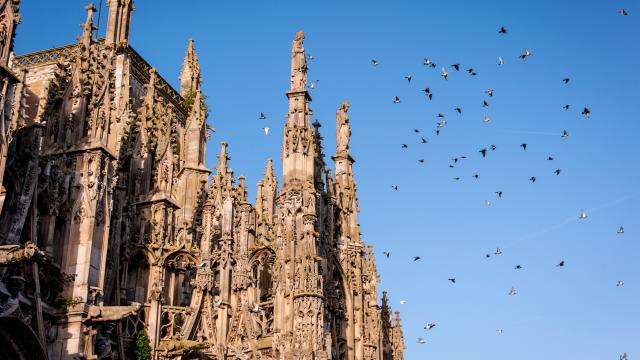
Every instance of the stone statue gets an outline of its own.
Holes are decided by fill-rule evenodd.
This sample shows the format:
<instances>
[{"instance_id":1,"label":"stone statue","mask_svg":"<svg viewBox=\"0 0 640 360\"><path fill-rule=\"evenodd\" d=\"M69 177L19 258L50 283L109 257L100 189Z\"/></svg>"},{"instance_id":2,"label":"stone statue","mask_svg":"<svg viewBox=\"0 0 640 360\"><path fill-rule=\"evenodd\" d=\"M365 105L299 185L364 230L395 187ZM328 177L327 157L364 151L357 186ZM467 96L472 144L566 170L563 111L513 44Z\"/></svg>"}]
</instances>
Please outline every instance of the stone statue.
<instances>
[{"instance_id":1,"label":"stone statue","mask_svg":"<svg viewBox=\"0 0 640 360\"><path fill-rule=\"evenodd\" d=\"M337 153L339 154L344 152L348 152L349 148L349 144L351 133L351 128L349 122L348 111L350 106L349 102L343 102L341 106L338 110L336 116L336 137Z\"/></svg>"},{"instance_id":2,"label":"stone statue","mask_svg":"<svg viewBox=\"0 0 640 360\"><path fill-rule=\"evenodd\" d=\"M141 304L133 301L130 305L126 306L90 306L85 321L99 322L114 321L121 320L130 316L137 314L141 308Z\"/></svg>"},{"instance_id":3,"label":"stone statue","mask_svg":"<svg viewBox=\"0 0 640 360\"><path fill-rule=\"evenodd\" d=\"M298 31L292 44L291 80L291 90L304 90L307 80L307 66L304 46L303 44L305 36L304 35L304 31Z\"/></svg>"},{"instance_id":4,"label":"stone statue","mask_svg":"<svg viewBox=\"0 0 640 360\"><path fill-rule=\"evenodd\" d=\"M7 265L19 262L23 260L31 259L39 250L33 243L27 242L23 247L16 245L0 245L0 265Z\"/></svg>"}]
</instances>

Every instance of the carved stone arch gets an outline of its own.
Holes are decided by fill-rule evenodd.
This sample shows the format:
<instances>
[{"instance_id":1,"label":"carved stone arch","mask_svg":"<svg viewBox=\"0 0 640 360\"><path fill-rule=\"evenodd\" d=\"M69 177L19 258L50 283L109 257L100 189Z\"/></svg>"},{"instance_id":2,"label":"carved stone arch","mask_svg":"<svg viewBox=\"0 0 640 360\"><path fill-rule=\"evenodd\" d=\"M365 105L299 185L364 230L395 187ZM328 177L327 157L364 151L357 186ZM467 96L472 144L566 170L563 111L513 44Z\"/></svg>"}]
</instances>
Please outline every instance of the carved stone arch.
<instances>
[{"instance_id":1,"label":"carved stone arch","mask_svg":"<svg viewBox=\"0 0 640 360\"><path fill-rule=\"evenodd\" d=\"M0 358L4 359L27 360L47 360L46 353L32 329L21 320L15 317L0 317Z\"/></svg>"},{"instance_id":2,"label":"carved stone arch","mask_svg":"<svg viewBox=\"0 0 640 360\"><path fill-rule=\"evenodd\" d=\"M163 262L164 276L164 284L163 288L166 304L172 306L180 306L185 307L190 305L194 290L193 282L195 279L197 266L199 265L196 259L190 254L183 250L179 250L172 253L165 257Z\"/></svg>"},{"instance_id":3,"label":"carved stone arch","mask_svg":"<svg viewBox=\"0 0 640 360\"><path fill-rule=\"evenodd\" d=\"M256 301L260 303L271 302L274 294L274 269L276 258L275 252L270 247L263 247L252 254L249 261L251 278L255 294Z\"/></svg>"},{"instance_id":4,"label":"carved stone arch","mask_svg":"<svg viewBox=\"0 0 640 360\"><path fill-rule=\"evenodd\" d=\"M125 260L127 264L126 267L126 274L122 285L123 293L127 303L134 302L143 303L147 302L152 281L151 270L151 264L153 264L154 258L153 253L144 247L139 246L134 249Z\"/></svg>"}]
</instances>

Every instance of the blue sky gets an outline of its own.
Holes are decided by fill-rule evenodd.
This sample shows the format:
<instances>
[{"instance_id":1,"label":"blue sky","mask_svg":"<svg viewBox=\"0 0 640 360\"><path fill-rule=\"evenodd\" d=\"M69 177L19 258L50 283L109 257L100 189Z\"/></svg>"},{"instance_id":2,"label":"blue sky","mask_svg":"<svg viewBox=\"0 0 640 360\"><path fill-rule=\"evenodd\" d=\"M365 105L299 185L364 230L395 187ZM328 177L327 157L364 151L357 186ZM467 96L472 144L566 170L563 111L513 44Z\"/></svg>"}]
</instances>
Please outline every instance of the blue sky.
<instances>
[{"instance_id":1,"label":"blue sky","mask_svg":"<svg viewBox=\"0 0 640 360\"><path fill-rule=\"evenodd\" d=\"M286 89L289 83L290 44L296 30L306 30L306 48L316 59L310 62L314 116L323 124L325 154L332 155L335 144L335 111L343 100L351 101L352 143L361 210L360 218L364 239L375 246L382 281L379 288L388 290L394 308L400 310L407 344L406 359L617 359L624 351L632 358L640 357L640 269L640 236L639 221L640 181L638 103L640 96L640 74L637 69L640 52L640 4L631 0L415 1L198 1L138 0L133 17L131 43L175 87L188 38L194 37L211 114L209 122L218 129L208 145L208 165L213 168L220 141L228 141L232 168L252 185L261 178L268 157L274 158L278 173L283 116L287 111ZM74 42L85 16L83 0L21 2L23 22L18 29L15 51L19 54ZM454 62L477 70L475 78L449 68ZM449 121L438 137L433 131L440 112ZM493 144L498 148L483 158L477 151ZM428 102L419 89L429 86L435 96ZM534 54L524 62L516 58L526 47ZM438 64L435 70L422 65L424 56ZM579 114L585 105L592 111L589 120ZM582 207L588 211L588 220L577 220ZM448 82L439 75L442 65L447 66ZM504 254L484 258L499 246ZM424 322L435 322L437 326L426 333ZM451 158L466 155L453 169ZM622 6L630 13L626 18L616 13ZM498 35L499 26L506 26L510 34ZM491 99L483 92L490 87L496 91ZM426 337L426 345L416 344L418 336ZM267 137L261 130L265 125L273 130ZM497 56L502 56L507 64L498 67ZM370 64L373 57L381 62L376 68ZM507 294L512 286L518 291L514 297ZM484 113L491 117L489 124L482 121ZM392 104L395 95L401 98L401 104ZM617 287L616 280L625 280L625 286ZM615 232L623 224L625 235ZM262 111L269 119L257 120ZM561 139L564 129L572 135ZM501 200L493 192L504 191ZM423 135L430 143L419 144ZM460 105L461 116L452 110ZM392 252L387 260L381 251ZM455 286L446 279L456 277ZM107 22L104 8L101 23ZM402 77L412 75L410 84ZM518 145L528 143L526 152ZM563 259L566 267L555 266Z\"/></svg>"}]
</instances>

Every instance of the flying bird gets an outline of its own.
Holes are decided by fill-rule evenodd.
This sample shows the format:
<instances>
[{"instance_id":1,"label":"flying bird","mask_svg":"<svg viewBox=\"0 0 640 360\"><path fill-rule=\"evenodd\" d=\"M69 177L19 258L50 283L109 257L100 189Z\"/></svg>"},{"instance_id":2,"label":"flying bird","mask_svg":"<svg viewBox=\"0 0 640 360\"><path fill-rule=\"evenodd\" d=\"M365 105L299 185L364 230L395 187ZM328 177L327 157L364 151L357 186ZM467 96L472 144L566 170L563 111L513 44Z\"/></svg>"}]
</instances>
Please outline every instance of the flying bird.
<instances>
[{"instance_id":1,"label":"flying bird","mask_svg":"<svg viewBox=\"0 0 640 360\"><path fill-rule=\"evenodd\" d=\"M400 300L400 304L402 305L406 304L407 301L405 300Z\"/></svg>"},{"instance_id":2,"label":"flying bird","mask_svg":"<svg viewBox=\"0 0 640 360\"><path fill-rule=\"evenodd\" d=\"M442 113L438 113L437 116L439 118L444 118L445 117Z\"/></svg>"},{"instance_id":3,"label":"flying bird","mask_svg":"<svg viewBox=\"0 0 640 360\"><path fill-rule=\"evenodd\" d=\"M404 76L404 78L405 79L409 82L411 82L412 77L411 75L408 75Z\"/></svg>"},{"instance_id":4,"label":"flying bird","mask_svg":"<svg viewBox=\"0 0 640 360\"><path fill-rule=\"evenodd\" d=\"M489 97L493 97L494 93L494 89L490 88L486 90L485 93L488 94Z\"/></svg>"},{"instance_id":5,"label":"flying bird","mask_svg":"<svg viewBox=\"0 0 640 360\"><path fill-rule=\"evenodd\" d=\"M444 67L442 67L441 76L444 77L445 80L448 80L448 73Z\"/></svg>"},{"instance_id":6,"label":"flying bird","mask_svg":"<svg viewBox=\"0 0 640 360\"><path fill-rule=\"evenodd\" d=\"M425 330L430 330L436 326L436 324L432 323L426 323L424 327Z\"/></svg>"},{"instance_id":7,"label":"flying bird","mask_svg":"<svg viewBox=\"0 0 640 360\"><path fill-rule=\"evenodd\" d=\"M499 30L499 34L507 34L507 29L505 27L501 27Z\"/></svg>"},{"instance_id":8,"label":"flying bird","mask_svg":"<svg viewBox=\"0 0 640 360\"><path fill-rule=\"evenodd\" d=\"M462 178L458 177L454 177L453 179L457 181L458 181Z\"/></svg>"},{"instance_id":9,"label":"flying bird","mask_svg":"<svg viewBox=\"0 0 640 360\"><path fill-rule=\"evenodd\" d=\"M400 98L397 96L396 95L393 101L394 104L397 104L401 102Z\"/></svg>"},{"instance_id":10,"label":"flying bird","mask_svg":"<svg viewBox=\"0 0 640 360\"><path fill-rule=\"evenodd\" d=\"M553 161L554 159L554 157L552 156L548 156L547 160L549 161Z\"/></svg>"},{"instance_id":11,"label":"flying bird","mask_svg":"<svg viewBox=\"0 0 640 360\"><path fill-rule=\"evenodd\" d=\"M520 265L516 265L515 268L517 270L521 270L523 267Z\"/></svg>"},{"instance_id":12,"label":"flying bird","mask_svg":"<svg viewBox=\"0 0 640 360\"><path fill-rule=\"evenodd\" d=\"M516 290L513 286L510 290L508 295L512 296L516 295Z\"/></svg>"},{"instance_id":13,"label":"flying bird","mask_svg":"<svg viewBox=\"0 0 640 360\"><path fill-rule=\"evenodd\" d=\"M470 68L466 70L469 74L469 75L473 76L477 75L477 74L473 68Z\"/></svg>"},{"instance_id":14,"label":"flying bird","mask_svg":"<svg viewBox=\"0 0 640 360\"><path fill-rule=\"evenodd\" d=\"M565 265L565 261L563 260L555 266L560 267L564 267Z\"/></svg>"},{"instance_id":15,"label":"flying bird","mask_svg":"<svg viewBox=\"0 0 640 360\"><path fill-rule=\"evenodd\" d=\"M425 144L425 143L429 142L423 137L421 139L421 143Z\"/></svg>"},{"instance_id":16,"label":"flying bird","mask_svg":"<svg viewBox=\"0 0 640 360\"><path fill-rule=\"evenodd\" d=\"M456 278L450 278L447 280L454 284L456 283Z\"/></svg>"},{"instance_id":17,"label":"flying bird","mask_svg":"<svg viewBox=\"0 0 640 360\"><path fill-rule=\"evenodd\" d=\"M505 63L504 59L500 56L498 58L498 65L500 66L505 64Z\"/></svg>"},{"instance_id":18,"label":"flying bird","mask_svg":"<svg viewBox=\"0 0 640 360\"><path fill-rule=\"evenodd\" d=\"M433 67L431 68L435 68L436 64L432 62L429 58L424 58L424 60L423 65Z\"/></svg>"},{"instance_id":19,"label":"flying bird","mask_svg":"<svg viewBox=\"0 0 640 360\"><path fill-rule=\"evenodd\" d=\"M485 205L487 206L491 206L491 202L489 200L485 200Z\"/></svg>"},{"instance_id":20,"label":"flying bird","mask_svg":"<svg viewBox=\"0 0 640 360\"><path fill-rule=\"evenodd\" d=\"M483 104L482 107L488 107L489 105L489 103L485 100L483 100Z\"/></svg>"},{"instance_id":21,"label":"flying bird","mask_svg":"<svg viewBox=\"0 0 640 360\"><path fill-rule=\"evenodd\" d=\"M267 119L267 118L263 112L260 112L259 117L260 121L261 120Z\"/></svg>"},{"instance_id":22,"label":"flying bird","mask_svg":"<svg viewBox=\"0 0 640 360\"><path fill-rule=\"evenodd\" d=\"M620 226L618 230L617 229L617 234L624 234L625 231L623 226Z\"/></svg>"},{"instance_id":23,"label":"flying bird","mask_svg":"<svg viewBox=\"0 0 640 360\"><path fill-rule=\"evenodd\" d=\"M483 155L481 156L486 157L487 149L482 149L478 151Z\"/></svg>"},{"instance_id":24,"label":"flying bird","mask_svg":"<svg viewBox=\"0 0 640 360\"><path fill-rule=\"evenodd\" d=\"M471 177L475 177L473 178L477 179L479 178L479 174L475 174Z\"/></svg>"},{"instance_id":25,"label":"flying bird","mask_svg":"<svg viewBox=\"0 0 640 360\"><path fill-rule=\"evenodd\" d=\"M623 280L619 280L616 282L616 286L622 286L624 285L624 281Z\"/></svg>"},{"instance_id":26,"label":"flying bird","mask_svg":"<svg viewBox=\"0 0 640 360\"><path fill-rule=\"evenodd\" d=\"M398 186L397 185L393 185L391 186L393 190L398 191Z\"/></svg>"},{"instance_id":27,"label":"flying bird","mask_svg":"<svg viewBox=\"0 0 640 360\"><path fill-rule=\"evenodd\" d=\"M501 198L503 193L502 191L496 191L495 194L497 194L498 197Z\"/></svg>"},{"instance_id":28,"label":"flying bird","mask_svg":"<svg viewBox=\"0 0 640 360\"><path fill-rule=\"evenodd\" d=\"M628 12L623 8L621 8L618 12L619 14L623 16L627 16L628 14Z\"/></svg>"},{"instance_id":29,"label":"flying bird","mask_svg":"<svg viewBox=\"0 0 640 360\"><path fill-rule=\"evenodd\" d=\"M561 136L563 138L569 137L569 134L567 130L563 130L563 132Z\"/></svg>"},{"instance_id":30,"label":"flying bird","mask_svg":"<svg viewBox=\"0 0 640 360\"><path fill-rule=\"evenodd\" d=\"M406 144L402 144L401 147L406 149L407 147L408 149L408 145Z\"/></svg>"},{"instance_id":31,"label":"flying bird","mask_svg":"<svg viewBox=\"0 0 640 360\"><path fill-rule=\"evenodd\" d=\"M486 113L483 118L483 122L488 123L491 119Z\"/></svg>"},{"instance_id":32,"label":"flying bird","mask_svg":"<svg viewBox=\"0 0 640 360\"><path fill-rule=\"evenodd\" d=\"M268 127L264 127L262 128L266 136L267 135L268 135L270 128Z\"/></svg>"},{"instance_id":33,"label":"flying bird","mask_svg":"<svg viewBox=\"0 0 640 360\"><path fill-rule=\"evenodd\" d=\"M535 176L531 176L529 180L533 183L535 183L536 179L536 177Z\"/></svg>"},{"instance_id":34,"label":"flying bird","mask_svg":"<svg viewBox=\"0 0 640 360\"><path fill-rule=\"evenodd\" d=\"M561 169L556 169L554 172L555 175L560 175L561 171Z\"/></svg>"},{"instance_id":35,"label":"flying bird","mask_svg":"<svg viewBox=\"0 0 640 360\"><path fill-rule=\"evenodd\" d=\"M571 105L567 104L562 107L566 110L569 110L570 106Z\"/></svg>"},{"instance_id":36,"label":"flying bird","mask_svg":"<svg viewBox=\"0 0 640 360\"><path fill-rule=\"evenodd\" d=\"M518 57L523 60L523 61L530 56L531 56L531 51L530 53L529 49L525 49L523 53L524 54L522 54Z\"/></svg>"},{"instance_id":37,"label":"flying bird","mask_svg":"<svg viewBox=\"0 0 640 360\"><path fill-rule=\"evenodd\" d=\"M311 54L310 54L306 57L308 57L308 60L313 60L316 58Z\"/></svg>"},{"instance_id":38,"label":"flying bird","mask_svg":"<svg viewBox=\"0 0 640 360\"><path fill-rule=\"evenodd\" d=\"M491 150L494 151L497 149L497 146L492 144L491 146Z\"/></svg>"},{"instance_id":39,"label":"flying bird","mask_svg":"<svg viewBox=\"0 0 640 360\"><path fill-rule=\"evenodd\" d=\"M500 329L496 330L497 334L501 335L502 333L503 335L504 330L503 329Z\"/></svg>"},{"instance_id":40,"label":"flying bird","mask_svg":"<svg viewBox=\"0 0 640 360\"><path fill-rule=\"evenodd\" d=\"M388 258L390 257L390 252L384 251L383 250L383 255L387 256L385 257Z\"/></svg>"},{"instance_id":41,"label":"flying bird","mask_svg":"<svg viewBox=\"0 0 640 360\"><path fill-rule=\"evenodd\" d=\"M590 110L586 107L584 107L583 111L581 113L584 117L589 118L590 116Z\"/></svg>"},{"instance_id":42,"label":"flying bird","mask_svg":"<svg viewBox=\"0 0 640 360\"><path fill-rule=\"evenodd\" d=\"M454 110L460 114L461 114L462 111L460 107L456 107Z\"/></svg>"},{"instance_id":43,"label":"flying bird","mask_svg":"<svg viewBox=\"0 0 640 360\"><path fill-rule=\"evenodd\" d=\"M311 89L314 89L315 87L315 85L312 81L309 85L310 90Z\"/></svg>"},{"instance_id":44,"label":"flying bird","mask_svg":"<svg viewBox=\"0 0 640 360\"><path fill-rule=\"evenodd\" d=\"M502 252L501 248L497 247L494 253L495 255L499 255L503 253Z\"/></svg>"},{"instance_id":45,"label":"flying bird","mask_svg":"<svg viewBox=\"0 0 640 360\"><path fill-rule=\"evenodd\" d=\"M430 88L426 87L428 88L426 88L422 90L425 94L425 96L429 98L429 100L432 100L432 97L433 95L430 89Z\"/></svg>"},{"instance_id":46,"label":"flying bird","mask_svg":"<svg viewBox=\"0 0 640 360\"><path fill-rule=\"evenodd\" d=\"M380 63L378 60L374 59L371 60L373 66L378 66Z\"/></svg>"},{"instance_id":47,"label":"flying bird","mask_svg":"<svg viewBox=\"0 0 640 360\"><path fill-rule=\"evenodd\" d=\"M419 260L422 258L419 256L414 256L413 259L414 262Z\"/></svg>"},{"instance_id":48,"label":"flying bird","mask_svg":"<svg viewBox=\"0 0 640 360\"><path fill-rule=\"evenodd\" d=\"M424 344L427 342L423 339L425 338L419 337L417 342L420 344Z\"/></svg>"},{"instance_id":49,"label":"flying bird","mask_svg":"<svg viewBox=\"0 0 640 360\"><path fill-rule=\"evenodd\" d=\"M566 79L565 77L562 81L566 84L567 84L569 83L571 79L568 77Z\"/></svg>"},{"instance_id":50,"label":"flying bird","mask_svg":"<svg viewBox=\"0 0 640 360\"><path fill-rule=\"evenodd\" d=\"M524 143L520 145L520 147L524 148L522 149L526 151L528 144Z\"/></svg>"},{"instance_id":51,"label":"flying bird","mask_svg":"<svg viewBox=\"0 0 640 360\"><path fill-rule=\"evenodd\" d=\"M423 163L426 161L423 159L419 159L418 162Z\"/></svg>"},{"instance_id":52,"label":"flying bird","mask_svg":"<svg viewBox=\"0 0 640 360\"><path fill-rule=\"evenodd\" d=\"M588 218L588 217L587 213L585 209L582 209L579 217L580 220L584 220Z\"/></svg>"},{"instance_id":53,"label":"flying bird","mask_svg":"<svg viewBox=\"0 0 640 360\"><path fill-rule=\"evenodd\" d=\"M449 65L457 71L461 70L460 69L460 64L456 63L456 64Z\"/></svg>"}]
</instances>

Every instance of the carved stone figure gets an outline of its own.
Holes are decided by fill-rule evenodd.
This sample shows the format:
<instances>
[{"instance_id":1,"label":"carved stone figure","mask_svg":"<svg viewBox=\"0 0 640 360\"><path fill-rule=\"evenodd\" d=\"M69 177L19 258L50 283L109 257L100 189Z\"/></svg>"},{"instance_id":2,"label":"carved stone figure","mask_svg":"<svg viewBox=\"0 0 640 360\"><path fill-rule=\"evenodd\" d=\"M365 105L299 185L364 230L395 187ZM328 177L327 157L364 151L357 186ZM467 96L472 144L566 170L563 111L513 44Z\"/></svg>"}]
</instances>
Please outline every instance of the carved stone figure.
<instances>
[{"instance_id":1,"label":"carved stone figure","mask_svg":"<svg viewBox=\"0 0 640 360\"><path fill-rule=\"evenodd\" d=\"M337 142L336 153L341 154L349 151L349 143L351 135L351 129L349 121L348 111L350 106L349 102L343 102L336 115L336 123L337 127L336 134L336 144Z\"/></svg>"}]
</instances>

